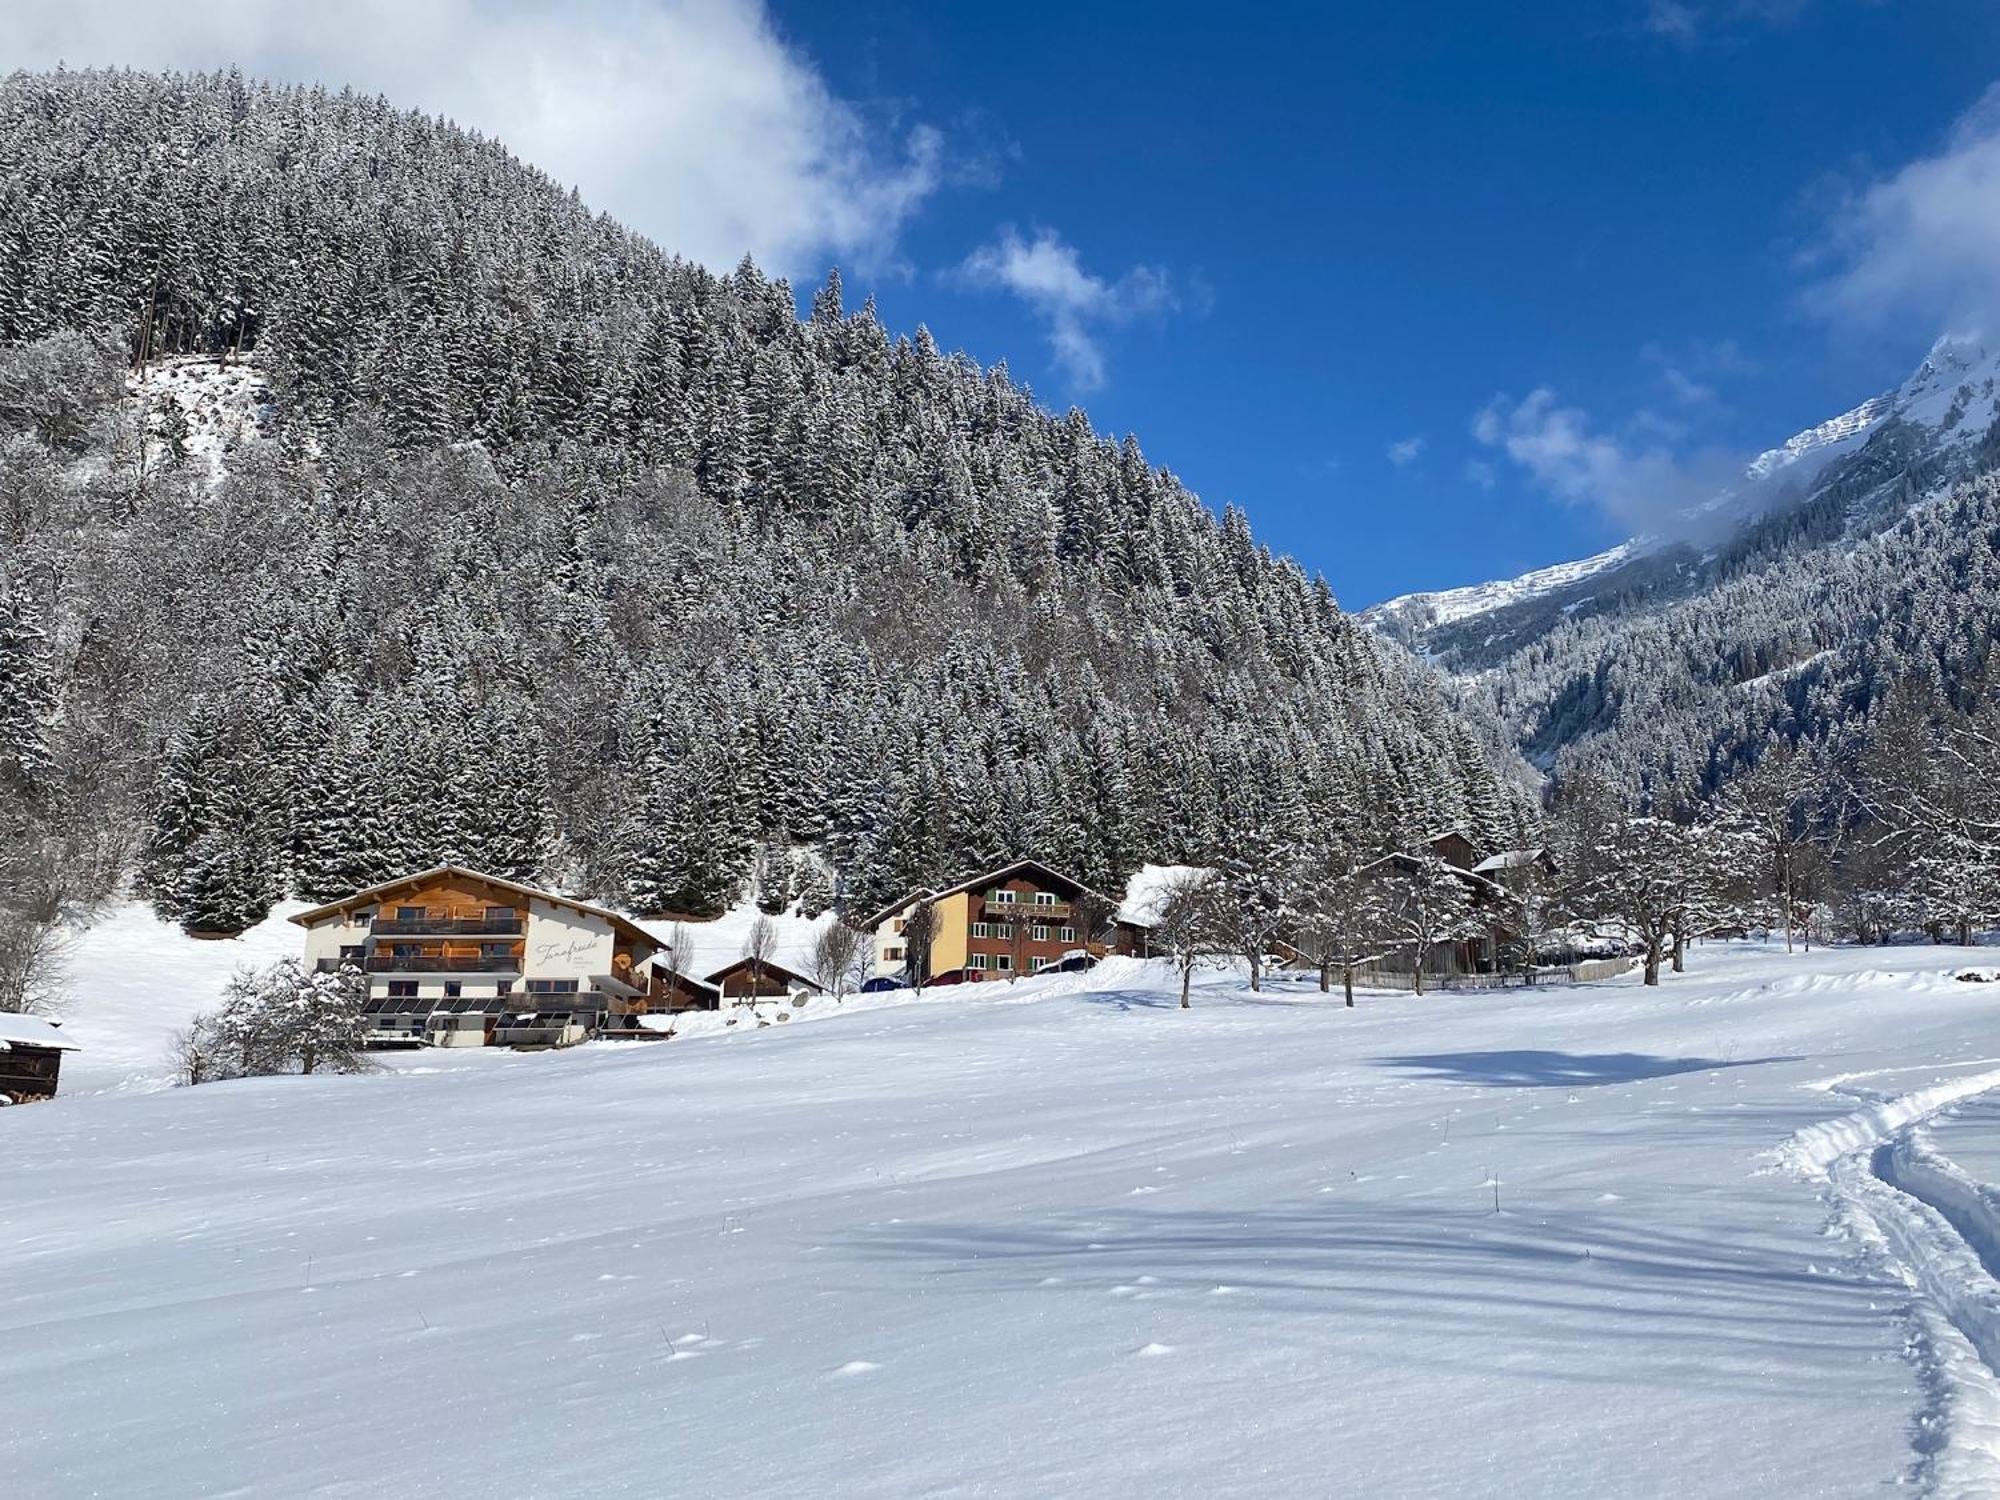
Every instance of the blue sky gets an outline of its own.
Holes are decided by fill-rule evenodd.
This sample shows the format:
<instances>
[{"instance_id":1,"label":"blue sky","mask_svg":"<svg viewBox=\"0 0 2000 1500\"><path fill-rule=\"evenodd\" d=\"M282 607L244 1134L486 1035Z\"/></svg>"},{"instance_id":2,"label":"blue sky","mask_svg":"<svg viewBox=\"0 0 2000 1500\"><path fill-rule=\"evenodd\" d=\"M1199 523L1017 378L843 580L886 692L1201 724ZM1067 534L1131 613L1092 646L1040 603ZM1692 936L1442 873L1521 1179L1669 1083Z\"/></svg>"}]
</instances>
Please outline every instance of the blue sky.
<instances>
[{"instance_id":1,"label":"blue sky","mask_svg":"<svg viewBox=\"0 0 2000 1500\"><path fill-rule=\"evenodd\" d=\"M1594 551L1628 533L1636 498L1590 494L1589 475L1538 472L1473 436L1475 417L1499 396L1507 412L1542 387L1619 461L1663 460L1689 481L1902 379L1957 309L1946 294L1858 310L1823 305L1855 193L1940 150L2000 71L2000 8L1974 4L1594 5L1238 8L1169 4L975 8L867 0L837 7L778 3L776 22L841 94L888 119L932 121L968 168L911 217L897 245L900 269L869 281L893 325L927 322L942 343L1009 366L1051 404L1083 403L1101 427L1131 432L1211 503L1242 505L1262 537L1325 574L1350 608L1407 590L1471 582ZM1051 349L1048 304L1010 293L967 260L1009 228L1027 250L1052 235L1108 290L1104 312L1082 323L1102 370Z\"/></svg>"},{"instance_id":2,"label":"blue sky","mask_svg":"<svg viewBox=\"0 0 2000 1500\"><path fill-rule=\"evenodd\" d=\"M1213 505L1240 504L1264 539L1325 574L1350 608L1413 589L1473 582L1588 553L1627 535L1756 451L1901 379L1938 334L2000 327L2000 58L2000 7L1987 0L1633 0L1415 5L927 4L896 0L328 0L303 8L252 0L11 0L0 66L242 67L257 77L354 85L485 131L665 246L725 270L746 250L804 286L837 261L856 297L872 287L890 324L1009 367L1051 405L1083 404L1102 429L1132 433Z\"/></svg>"}]
</instances>

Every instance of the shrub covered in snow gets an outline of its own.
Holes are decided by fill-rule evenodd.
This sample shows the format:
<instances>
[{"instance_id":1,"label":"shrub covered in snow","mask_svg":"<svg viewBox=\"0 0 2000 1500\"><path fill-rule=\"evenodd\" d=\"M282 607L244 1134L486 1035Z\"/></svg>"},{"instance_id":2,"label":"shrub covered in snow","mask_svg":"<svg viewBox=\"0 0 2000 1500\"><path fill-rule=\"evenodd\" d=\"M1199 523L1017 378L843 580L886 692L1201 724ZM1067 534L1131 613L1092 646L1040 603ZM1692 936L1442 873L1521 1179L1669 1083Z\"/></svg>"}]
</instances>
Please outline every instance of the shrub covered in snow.
<instances>
[{"instance_id":1,"label":"shrub covered in snow","mask_svg":"<svg viewBox=\"0 0 2000 1500\"><path fill-rule=\"evenodd\" d=\"M185 1083L194 1084L228 1078L321 1071L356 1072L367 1066L363 1051L365 1031L360 1008L366 990L359 971L347 966L333 972L310 970L288 957L260 971L242 970L227 985L219 1009L197 1016L178 1040L177 1049Z\"/></svg>"}]
</instances>

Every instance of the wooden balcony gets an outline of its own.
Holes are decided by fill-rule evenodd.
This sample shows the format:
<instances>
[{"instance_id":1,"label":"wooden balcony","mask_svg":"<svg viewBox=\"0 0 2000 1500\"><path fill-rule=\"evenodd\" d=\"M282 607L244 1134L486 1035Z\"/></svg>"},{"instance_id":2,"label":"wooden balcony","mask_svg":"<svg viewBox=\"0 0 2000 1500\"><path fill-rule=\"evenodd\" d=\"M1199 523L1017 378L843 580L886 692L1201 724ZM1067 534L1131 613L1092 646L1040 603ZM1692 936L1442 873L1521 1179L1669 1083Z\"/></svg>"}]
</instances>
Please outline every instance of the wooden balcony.
<instances>
[{"instance_id":1,"label":"wooden balcony","mask_svg":"<svg viewBox=\"0 0 2000 1500\"><path fill-rule=\"evenodd\" d=\"M1066 920L1072 915L1072 905L1065 902L1038 905L1031 902L995 903L988 897L984 902L984 921L1021 921L1031 925Z\"/></svg>"},{"instance_id":2,"label":"wooden balcony","mask_svg":"<svg viewBox=\"0 0 2000 1500\"><path fill-rule=\"evenodd\" d=\"M437 973L518 974L522 972L523 960L518 954L487 954L466 956L370 954L361 965L369 974L433 974Z\"/></svg>"},{"instance_id":3,"label":"wooden balcony","mask_svg":"<svg viewBox=\"0 0 2000 1500\"><path fill-rule=\"evenodd\" d=\"M381 918L374 922L370 930L376 936L382 938L436 937L498 938L523 936L526 922L519 917L504 919L436 916L419 919Z\"/></svg>"}]
</instances>

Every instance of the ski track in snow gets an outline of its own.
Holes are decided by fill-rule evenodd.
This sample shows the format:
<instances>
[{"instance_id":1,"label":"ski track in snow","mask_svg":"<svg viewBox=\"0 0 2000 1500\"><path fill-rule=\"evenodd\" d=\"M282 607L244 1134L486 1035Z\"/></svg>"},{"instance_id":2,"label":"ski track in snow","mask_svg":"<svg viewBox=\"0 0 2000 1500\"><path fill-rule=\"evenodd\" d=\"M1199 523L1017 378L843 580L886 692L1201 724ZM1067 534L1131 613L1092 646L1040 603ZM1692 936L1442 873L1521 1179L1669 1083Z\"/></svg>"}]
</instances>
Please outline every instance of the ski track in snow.
<instances>
[{"instance_id":1,"label":"ski track in snow","mask_svg":"<svg viewBox=\"0 0 2000 1500\"><path fill-rule=\"evenodd\" d=\"M2000 1088L2000 1069L1986 1069L1898 1095L1876 1096L1853 1081L1880 1074L1843 1074L1808 1086L1864 1102L1852 1113L1802 1128L1775 1155L1800 1176L1826 1183L1840 1221L1860 1244L1912 1290L1913 1354L1928 1403L1917 1416L1918 1478L1926 1493L1953 1500L2000 1495L2000 1233L2000 1190L1976 1181L1936 1149L1924 1126L1952 1108Z\"/></svg>"}]
</instances>

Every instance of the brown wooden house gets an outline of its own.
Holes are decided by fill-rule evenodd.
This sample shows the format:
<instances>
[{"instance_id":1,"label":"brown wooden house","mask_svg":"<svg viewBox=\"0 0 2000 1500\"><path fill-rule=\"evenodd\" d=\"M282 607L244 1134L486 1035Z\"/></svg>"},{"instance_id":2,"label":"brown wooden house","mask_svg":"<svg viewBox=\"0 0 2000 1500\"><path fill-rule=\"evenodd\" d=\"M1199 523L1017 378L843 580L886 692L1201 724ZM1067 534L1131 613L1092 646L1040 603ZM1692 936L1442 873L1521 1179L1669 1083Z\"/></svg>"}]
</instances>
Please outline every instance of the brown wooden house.
<instances>
[{"instance_id":1,"label":"brown wooden house","mask_svg":"<svg viewBox=\"0 0 2000 1500\"><path fill-rule=\"evenodd\" d=\"M1151 930L1137 920L1112 923L1109 948L1086 914L1092 908L1109 922L1119 904L1068 875L1033 860L1020 860L978 874L943 891L918 890L856 924L860 930L873 933L873 966L879 975L907 969L909 958L906 931L909 913L919 902L930 901L935 917L928 964L929 979L956 977L967 982L1039 973L1071 961L1095 960L1109 951L1144 952Z\"/></svg>"},{"instance_id":2,"label":"brown wooden house","mask_svg":"<svg viewBox=\"0 0 2000 1500\"><path fill-rule=\"evenodd\" d=\"M0 1102L15 1104L53 1097L57 1092L62 1055L67 1051L79 1050L78 1044L61 1035L59 1023L40 1017L11 1012L0 1012Z\"/></svg>"},{"instance_id":3,"label":"brown wooden house","mask_svg":"<svg viewBox=\"0 0 2000 1500\"><path fill-rule=\"evenodd\" d=\"M612 1005L608 1033L615 1036L624 1036L643 1030L638 1021L640 1016L677 1014L689 1011L716 1010L721 1007L722 993L718 986L675 969L669 961L669 954L663 951L640 968L638 976L644 983L643 991L636 996L621 998Z\"/></svg>"},{"instance_id":4,"label":"brown wooden house","mask_svg":"<svg viewBox=\"0 0 2000 1500\"><path fill-rule=\"evenodd\" d=\"M1474 847L1462 832L1452 831L1430 837L1416 852L1390 852L1364 868L1364 873L1415 874L1424 858L1434 856L1442 861L1448 873L1464 887L1475 920L1483 926L1479 934L1458 938L1435 949L1425 972L1471 974L1492 973L1499 967L1502 949L1515 937L1504 922L1509 896L1502 884L1472 868L1480 862ZM1400 970L1400 955L1392 955L1383 967Z\"/></svg>"},{"instance_id":5,"label":"brown wooden house","mask_svg":"<svg viewBox=\"0 0 2000 1500\"><path fill-rule=\"evenodd\" d=\"M365 1012L376 1045L482 1045L553 1036L558 1044L594 1032L617 1007L646 993L642 968L663 945L619 913L496 875L449 865L403 875L290 918L306 930L305 959L322 971L352 966L367 978Z\"/></svg>"},{"instance_id":6,"label":"brown wooden house","mask_svg":"<svg viewBox=\"0 0 2000 1500\"><path fill-rule=\"evenodd\" d=\"M722 1001L731 1003L761 999L781 999L798 992L822 993L822 987L810 979L767 959L756 965L748 958L739 959L708 975L704 982L718 992Z\"/></svg>"}]
</instances>

